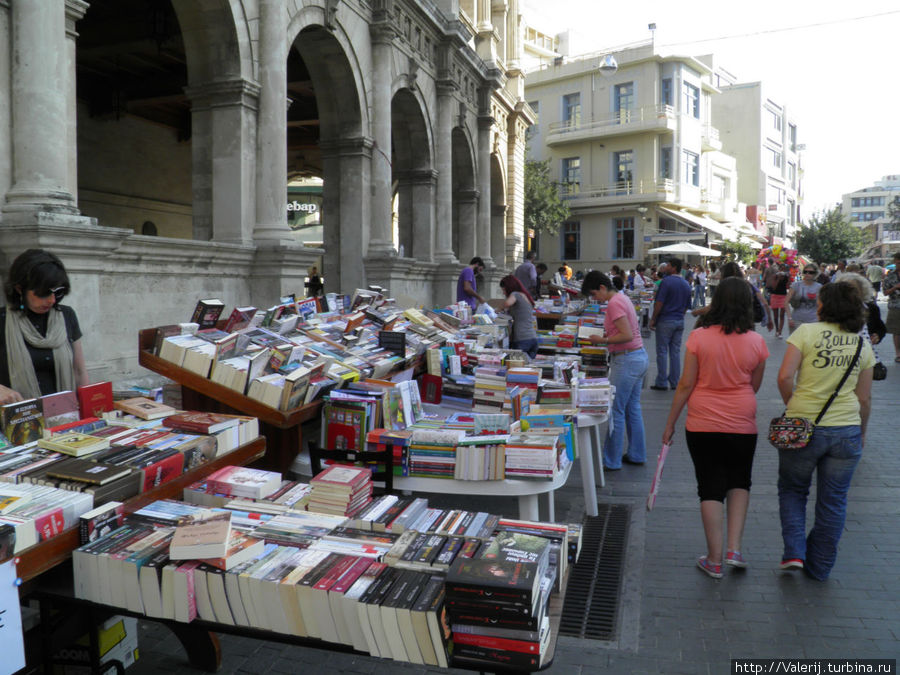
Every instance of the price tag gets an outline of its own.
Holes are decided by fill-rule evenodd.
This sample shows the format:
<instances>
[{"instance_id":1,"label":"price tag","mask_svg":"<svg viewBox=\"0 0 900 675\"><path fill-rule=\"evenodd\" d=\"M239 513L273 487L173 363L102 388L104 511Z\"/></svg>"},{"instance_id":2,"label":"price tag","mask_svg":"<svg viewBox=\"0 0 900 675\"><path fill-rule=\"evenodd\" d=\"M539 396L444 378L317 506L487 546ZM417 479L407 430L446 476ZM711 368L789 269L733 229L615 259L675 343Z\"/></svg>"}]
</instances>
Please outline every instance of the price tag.
<instances>
[{"instance_id":1,"label":"price tag","mask_svg":"<svg viewBox=\"0 0 900 675\"><path fill-rule=\"evenodd\" d=\"M0 653L3 657L0 661L0 675L8 675L25 667L24 638L22 628L18 581L14 559L10 559L0 565Z\"/></svg>"}]
</instances>

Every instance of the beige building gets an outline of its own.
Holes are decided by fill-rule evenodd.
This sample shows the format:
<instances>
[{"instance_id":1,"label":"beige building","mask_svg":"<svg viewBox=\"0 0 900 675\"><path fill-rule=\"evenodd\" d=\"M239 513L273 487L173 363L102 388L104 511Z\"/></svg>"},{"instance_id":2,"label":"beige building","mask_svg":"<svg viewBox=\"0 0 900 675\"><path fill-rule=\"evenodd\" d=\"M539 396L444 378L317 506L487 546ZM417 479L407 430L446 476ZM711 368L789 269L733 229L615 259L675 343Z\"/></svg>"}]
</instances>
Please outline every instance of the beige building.
<instances>
[{"instance_id":1,"label":"beige building","mask_svg":"<svg viewBox=\"0 0 900 675\"><path fill-rule=\"evenodd\" d=\"M301 293L308 267L321 263L327 290L348 292L372 282L388 288L402 303L444 304L452 300L460 267L476 254L488 260L490 285L520 258L523 245L523 166L526 128L533 122L523 98L518 0L163 0L0 0L0 107L0 254L3 270L23 249L42 246L60 255L73 277L70 299L85 329L85 350L92 379L113 379L136 371L136 330L186 320L199 297L219 297L229 306L253 304L265 308L287 293ZM312 208L288 196L289 182L306 178L322 182L315 202L324 248L305 247L288 225L288 207Z\"/></svg>"},{"instance_id":2,"label":"beige building","mask_svg":"<svg viewBox=\"0 0 900 675\"><path fill-rule=\"evenodd\" d=\"M790 115L786 104L773 96L761 82L722 84L720 94L712 98L712 112L724 151L736 159L740 174L737 198L749 206L749 218L769 239L771 243L792 244L795 230L799 222L799 211L802 200L802 180L801 151L803 146L798 144L797 123ZM711 62L711 56L702 58Z\"/></svg>"},{"instance_id":3,"label":"beige building","mask_svg":"<svg viewBox=\"0 0 900 675\"><path fill-rule=\"evenodd\" d=\"M900 199L900 175L889 175L876 182L871 186L842 195L841 210L843 215L860 228L865 230L871 238L872 245L863 257L887 257L900 247L900 230L892 223L889 211L890 204L896 199Z\"/></svg>"},{"instance_id":4,"label":"beige building","mask_svg":"<svg viewBox=\"0 0 900 675\"><path fill-rule=\"evenodd\" d=\"M738 167L734 157L724 154L712 113L712 100L720 94L720 81L729 75L689 56L662 56L650 42L607 53L570 57L551 53L560 46L551 37L526 27L526 54L534 65L526 75L526 98L539 119L529 133L529 158L550 161L551 176L558 181L572 214L557 236L540 235L539 257L552 267L564 260L577 269L608 269L613 263L628 268L648 258L648 249L676 241L691 241L702 245L741 238L745 212L738 197Z\"/></svg>"}]
</instances>

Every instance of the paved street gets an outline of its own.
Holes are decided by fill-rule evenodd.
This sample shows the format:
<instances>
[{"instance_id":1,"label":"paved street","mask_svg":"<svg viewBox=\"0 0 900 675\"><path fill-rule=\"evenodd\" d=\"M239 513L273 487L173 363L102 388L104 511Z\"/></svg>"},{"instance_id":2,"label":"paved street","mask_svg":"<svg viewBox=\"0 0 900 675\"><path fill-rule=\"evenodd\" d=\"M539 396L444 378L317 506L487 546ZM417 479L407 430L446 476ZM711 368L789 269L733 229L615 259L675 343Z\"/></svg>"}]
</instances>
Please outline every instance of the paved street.
<instances>
[{"instance_id":1,"label":"paved street","mask_svg":"<svg viewBox=\"0 0 900 675\"><path fill-rule=\"evenodd\" d=\"M846 529L831 579L823 583L777 571L781 548L776 486L777 455L762 435L770 419L784 410L774 383L786 344L764 332L771 354L758 400L760 433L743 550L751 566L744 572L729 571L719 582L701 574L693 562L705 549L692 466L681 429L670 454L656 508L648 514L644 504L653 468L628 466L607 476L607 486L598 490L600 501L633 505L617 641L611 643L560 637L552 673L729 673L731 658L824 659L897 658L900 651L900 536L900 487L900 455L894 418L900 410L900 371L889 342L879 352L888 367L888 379L874 384L874 401L866 447L851 488ZM374 659L223 636L223 673L370 672L441 672ZM130 673L197 672L185 665L184 652L167 631L149 624L141 624L141 658ZM644 417L654 459L673 393L644 390ZM584 508L579 477L574 471L566 488L556 493L559 519L579 520ZM478 506L496 511L508 509L510 500L486 500ZM655 370L652 337L646 342L651 356L650 384Z\"/></svg>"}]
</instances>

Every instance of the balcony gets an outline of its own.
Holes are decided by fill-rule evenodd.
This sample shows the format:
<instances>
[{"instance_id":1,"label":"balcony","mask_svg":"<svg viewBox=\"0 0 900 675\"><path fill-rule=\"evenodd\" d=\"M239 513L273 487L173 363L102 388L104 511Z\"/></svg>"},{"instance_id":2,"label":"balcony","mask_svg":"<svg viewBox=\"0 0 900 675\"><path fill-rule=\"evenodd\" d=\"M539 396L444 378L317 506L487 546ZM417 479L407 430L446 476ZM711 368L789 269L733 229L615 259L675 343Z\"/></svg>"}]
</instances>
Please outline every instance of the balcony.
<instances>
[{"instance_id":1,"label":"balcony","mask_svg":"<svg viewBox=\"0 0 900 675\"><path fill-rule=\"evenodd\" d=\"M546 145L551 146L575 143L604 138L641 133L662 133L676 130L676 115L673 106L660 105L630 110L626 110L587 120L557 122L549 125Z\"/></svg>"},{"instance_id":2,"label":"balcony","mask_svg":"<svg viewBox=\"0 0 900 675\"><path fill-rule=\"evenodd\" d=\"M583 208L632 204L639 202L671 201L675 194L675 183L670 179L661 179L654 181L627 181L595 186L567 185L560 185L560 196L572 209Z\"/></svg>"},{"instance_id":3,"label":"balcony","mask_svg":"<svg viewBox=\"0 0 900 675\"><path fill-rule=\"evenodd\" d=\"M719 135L719 131L717 128L707 124L703 126L701 137L702 150L705 152L714 151L721 151L723 146Z\"/></svg>"}]
</instances>

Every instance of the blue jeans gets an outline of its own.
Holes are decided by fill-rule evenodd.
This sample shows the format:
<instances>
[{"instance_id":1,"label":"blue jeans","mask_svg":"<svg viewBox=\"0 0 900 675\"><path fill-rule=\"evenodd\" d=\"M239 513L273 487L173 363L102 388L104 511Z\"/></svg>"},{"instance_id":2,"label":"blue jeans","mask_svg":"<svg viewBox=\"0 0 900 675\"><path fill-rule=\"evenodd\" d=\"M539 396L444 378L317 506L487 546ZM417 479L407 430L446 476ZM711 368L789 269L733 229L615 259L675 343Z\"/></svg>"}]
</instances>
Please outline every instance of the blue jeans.
<instances>
[{"instance_id":1,"label":"blue jeans","mask_svg":"<svg viewBox=\"0 0 900 675\"><path fill-rule=\"evenodd\" d=\"M694 291L693 298L692 309L694 309L705 306L705 301L706 289L705 285L701 284L702 285L694 285L693 290Z\"/></svg>"},{"instance_id":2,"label":"blue jeans","mask_svg":"<svg viewBox=\"0 0 900 675\"><path fill-rule=\"evenodd\" d=\"M610 383L615 386L615 391L611 413L612 424L603 447L603 461L605 466L611 469L621 468L626 431L629 442L627 453L631 460L637 462L646 462L646 449L644 427L640 402L643 379L648 367L649 360L646 352L643 348L636 351L613 355L610 379Z\"/></svg>"},{"instance_id":3,"label":"blue jeans","mask_svg":"<svg viewBox=\"0 0 900 675\"><path fill-rule=\"evenodd\" d=\"M779 505L784 545L783 559L795 558L804 560L804 568L809 575L818 580L826 580L836 560L837 548L845 523L847 496L854 471L862 453L860 425L829 427L816 427L808 445L801 450L779 450L779 476L778 483ZM814 525L807 536L806 532L806 507L813 471L817 471L817 490Z\"/></svg>"},{"instance_id":4,"label":"blue jeans","mask_svg":"<svg viewBox=\"0 0 900 675\"><path fill-rule=\"evenodd\" d=\"M656 342L657 373L655 385L659 387L665 387L669 385L673 388L677 385L681 371L680 347L684 328L684 319L660 321L656 323Z\"/></svg>"},{"instance_id":5,"label":"blue jeans","mask_svg":"<svg viewBox=\"0 0 900 675\"><path fill-rule=\"evenodd\" d=\"M510 347L527 353L529 357L533 359L536 356L538 348L538 342L537 338L527 339L528 340L514 341L510 341Z\"/></svg>"}]
</instances>

